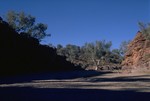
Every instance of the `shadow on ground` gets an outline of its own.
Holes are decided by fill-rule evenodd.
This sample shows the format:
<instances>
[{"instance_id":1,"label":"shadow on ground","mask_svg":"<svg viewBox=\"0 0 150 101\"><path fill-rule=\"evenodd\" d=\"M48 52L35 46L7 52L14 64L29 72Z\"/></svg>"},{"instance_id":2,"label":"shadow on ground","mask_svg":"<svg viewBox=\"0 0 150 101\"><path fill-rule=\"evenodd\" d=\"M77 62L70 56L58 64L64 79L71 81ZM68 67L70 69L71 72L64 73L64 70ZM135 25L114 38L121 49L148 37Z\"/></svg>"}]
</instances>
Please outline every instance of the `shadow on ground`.
<instances>
[{"instance_id":1,"label":"shadow on ground","mask_svg":"<svg viewBox=\"0 0 150 101\"><path fill-rule=\"evenodd\" d=\"M30 88L28 85L20 87L19 86L5 87L0 87L0 101L149 101L150 95L150 93L146 92L136 92L138 91L133 89L127 90L128 89L116 90L111 90L95 89L91 89L87 88L81 89L81 87L86 85L81 84L83 85L77 85L72 87L82 86L77 88L71 88L67 87L63 88L42 88L42 86L38 88L30 86ZM148 82L150 81L147 77L145 79L146 75L142 77L137 76L123 77L106 78L102 78L100 77L109 72L104 72L86 71L72 71L74 72L69 72L51 73L37 74L31 75L27 75L8 78L1 78L0 80L0 84L10 84L17 83L32 82L32 80L43 80L42 83L44 83L44 80L53 80L47 82L54 82L56 81L52 79L57 79L65 83L65 79L84 78L85 81L79 81L80 82L91 82L95 83L100 82L118 82L116 81L124 82L122 81L133 82L140 81L144 82ZM74 81L72 81L66 81L68 82L72 82L72 85ZM98 76L97 78L93 77L91 76ZM92 87L96 85L90 85L92 86ZM101 85L97 85L97 86L103 86ZM89 87L89 83L87 86ZM79 82L77 81L75 81L75 82Z\"/></svg>"},{"instance_id":2,"label":"shadow on ground","mask_svg":"<svg viewBox=\"0 0 150 101\"><path fill-rule=\"evenodd\" d=\"M86 81L93 82L135 82L139 81L144 82L150 82L150 78L146 78L142 77L144 78L138 78L143 76L130 76L128 77L121 77L107 78L92 78ZM150 75L142 75L145 76L150 76Z\"/></svg>"},{"instance_id":3,"label":"shadow on ground","mask_svg":"<svg viewBox=\"0 0 150 101\"><path fill-rule=\"evenodd\" d=\"M75 89L57 88L39 88L21 87L14 87L8 88L8 87L6 88L0 88L0 101L149 101L150 93L145 93L147 92L141 93L143 92L127 91L114 91L110 90L92 89Z\"/></svg>"},{"instance_id":4,"label":"shadow on ground","mask_svg":"<svg viewBox=\"0 0 150 101\"><path fill-rule=\"evenodd\" d=\"M82 78L82 77L84 78L93 76L102 75L107 73L111 73L109 72L99 72L91 70L82 70L78 71L79 70L75 71L61 72L54 73L50 72L52 73L44 73L36 74L28 75L30 74L26 75L21 75L10 77L0 78L0 84L6 84L19 83L23 83L30 82L34 80L49 80L56 79L60 80L65 79L69 79Z\"/></svg>"}]
</instances>

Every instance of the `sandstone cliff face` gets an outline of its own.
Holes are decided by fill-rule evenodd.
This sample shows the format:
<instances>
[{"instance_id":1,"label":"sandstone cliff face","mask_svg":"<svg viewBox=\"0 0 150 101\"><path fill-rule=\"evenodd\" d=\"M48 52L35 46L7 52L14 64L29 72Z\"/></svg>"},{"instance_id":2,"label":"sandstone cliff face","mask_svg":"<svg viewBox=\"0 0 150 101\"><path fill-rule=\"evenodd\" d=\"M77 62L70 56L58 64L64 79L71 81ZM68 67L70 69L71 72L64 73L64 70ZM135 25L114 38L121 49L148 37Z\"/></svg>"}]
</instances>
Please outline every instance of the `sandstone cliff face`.
<instances>
[{"instance_id":1,"label":"sandstone cliff face","mask_svg":"<svg viewBox=\"0 0 150 101\"><path fill-rule=\"evenodd\" d=\"M137 34L133 41L131 41L131 42L128 46L128 50L125 56L125 59L122 63L122 64L124 68L126 67L134 69L137 68L150 68L150 40L147 40L141 32L137 32Z\"/></svg>"}]
</instances>

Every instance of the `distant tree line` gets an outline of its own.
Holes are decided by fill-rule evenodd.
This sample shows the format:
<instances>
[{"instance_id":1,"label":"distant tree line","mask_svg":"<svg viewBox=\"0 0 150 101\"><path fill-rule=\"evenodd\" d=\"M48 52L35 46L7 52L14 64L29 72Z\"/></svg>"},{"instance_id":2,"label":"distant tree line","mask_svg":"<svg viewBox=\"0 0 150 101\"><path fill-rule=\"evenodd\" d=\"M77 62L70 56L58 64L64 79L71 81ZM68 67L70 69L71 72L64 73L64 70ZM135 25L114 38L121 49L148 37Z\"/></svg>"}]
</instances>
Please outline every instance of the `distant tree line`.
<instances>
[{"instance_id":1,"label":"distant tree line","mask_svg":"<svg viewBox=\"0 0 150 101\"><path fill-rule=\"evenodd\" d=\"M123 41L120 46L120 49L111 49L112 43L111 41L107 42L104 40L102 41L97 41L90 43L86 43L82 46L81 47L79 46L69 44L64 47L63 46L59 44L56 48L57 48L57 54L62 56L66 56L68 61L69 61L77 65L79 65L83 67L84 68L86 68L90 66L95 66L96 68L96 69L100 66L116 64L121 64L123 57L126 52L129 41Z\"/></svg>"}]
</instances>

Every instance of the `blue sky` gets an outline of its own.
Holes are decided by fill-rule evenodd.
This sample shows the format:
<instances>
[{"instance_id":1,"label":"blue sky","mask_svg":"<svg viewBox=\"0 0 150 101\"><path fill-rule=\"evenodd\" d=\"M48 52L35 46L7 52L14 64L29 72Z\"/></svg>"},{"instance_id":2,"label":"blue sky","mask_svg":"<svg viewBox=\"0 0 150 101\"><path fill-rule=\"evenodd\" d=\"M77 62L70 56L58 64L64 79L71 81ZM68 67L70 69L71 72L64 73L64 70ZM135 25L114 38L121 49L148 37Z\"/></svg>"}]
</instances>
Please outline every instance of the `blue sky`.
<instances>
[{"instance_id":1,"label":"blue sky","mask_svg":"<svg viewBox=\"0 0 150 101\"><path fill-rule=\"evenodd\" d=\"M113 48L118 48L121 42L125 40L131 40L135 37L136 33L139 29L137 24L139 21L146 22L144 23L150 22L150 0L16 0L18 1L10 0L0 0L0 15L3 16L7 12L10 10L20 11L24 11L25 13L30 14L36 17L38 22L47 23L48 27L47 33L49 33L53 36L47 38L43 40L43 43L51 43L56 46L58 44L66 45L67 44L83 45L86 42L93 42L97 40L101 40L112 41L113 45Z\"/></svg>"}]
</instances>

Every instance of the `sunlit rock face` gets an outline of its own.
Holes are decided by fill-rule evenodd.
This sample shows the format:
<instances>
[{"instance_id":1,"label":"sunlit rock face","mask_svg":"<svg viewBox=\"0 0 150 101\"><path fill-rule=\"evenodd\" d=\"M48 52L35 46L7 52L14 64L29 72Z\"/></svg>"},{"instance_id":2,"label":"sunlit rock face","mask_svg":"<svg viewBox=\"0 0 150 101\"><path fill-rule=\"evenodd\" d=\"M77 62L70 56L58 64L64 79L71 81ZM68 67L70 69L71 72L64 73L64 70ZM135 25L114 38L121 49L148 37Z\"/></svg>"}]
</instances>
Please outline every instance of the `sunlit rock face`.
<instances>
[{"instance_id":1,"label":"sunlit rock face","mask_svg":"<svg viewBox=\"0 0 150 101\"><path fill-rule=\"evenodd\" d=\"M136 36L131 42L128 46L128 50L125 56L125 58L123 62L122 63L122 64L124 68L126 67L134 69L135 68L150 68L150 40L146 39L143 34L139 31Z\"/></svg>"}]
</instances>

